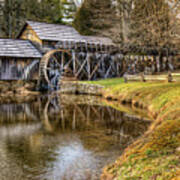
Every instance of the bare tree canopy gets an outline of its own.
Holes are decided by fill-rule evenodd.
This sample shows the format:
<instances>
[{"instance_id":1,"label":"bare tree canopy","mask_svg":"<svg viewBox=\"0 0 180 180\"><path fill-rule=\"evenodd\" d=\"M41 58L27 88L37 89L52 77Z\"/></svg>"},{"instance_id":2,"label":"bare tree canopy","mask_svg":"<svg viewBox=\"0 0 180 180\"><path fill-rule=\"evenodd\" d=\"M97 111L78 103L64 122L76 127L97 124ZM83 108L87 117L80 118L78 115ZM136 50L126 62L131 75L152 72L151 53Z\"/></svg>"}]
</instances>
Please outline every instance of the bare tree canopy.
<instances>
[{"instance_id":1,"label":"bare tree canopy","mask_svg":"<svg viewBox=\"0 0 180 180\"><path fill-rule=\"evenodd\" d=\"M78 12L75 21L75 25L79 31L83 34L90 34L103 35L111 37L118 44L122 46L134 46L146 48L154 48L159 49L179 47L179 42L180 34L179 30L180 14L180 0L140 0L103 0L99 1L93 0L85 0L82 6ZM88 18L88 21L84 20Z\"/></svg>"}]
</instances>

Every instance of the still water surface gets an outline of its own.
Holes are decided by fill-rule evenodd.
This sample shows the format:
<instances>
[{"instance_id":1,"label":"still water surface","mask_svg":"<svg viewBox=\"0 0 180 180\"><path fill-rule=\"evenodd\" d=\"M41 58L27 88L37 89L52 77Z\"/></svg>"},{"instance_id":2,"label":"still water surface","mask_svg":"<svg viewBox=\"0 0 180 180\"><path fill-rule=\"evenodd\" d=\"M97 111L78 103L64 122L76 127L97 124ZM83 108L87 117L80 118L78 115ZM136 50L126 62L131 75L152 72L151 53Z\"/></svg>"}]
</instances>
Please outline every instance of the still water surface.
<instances>
[{"instance_id":1,"label":"still water surface","mask_svg":"<svg viewBox=\"0 0 180 180\"><path fill-rule=\"evenodd\" d=\"M147 129L150 123L149 121L145 121L140 118L128 114L114 109L105 105L102 101L96 98L85 96L64 96L42 96L31 102L27 102L16 104L0 104L0 111L0 180L92 180L99 179L102 169L106 164L111 163L119 156L127 145L131 143L143 134Z\"/></svg>"}]
</instances>

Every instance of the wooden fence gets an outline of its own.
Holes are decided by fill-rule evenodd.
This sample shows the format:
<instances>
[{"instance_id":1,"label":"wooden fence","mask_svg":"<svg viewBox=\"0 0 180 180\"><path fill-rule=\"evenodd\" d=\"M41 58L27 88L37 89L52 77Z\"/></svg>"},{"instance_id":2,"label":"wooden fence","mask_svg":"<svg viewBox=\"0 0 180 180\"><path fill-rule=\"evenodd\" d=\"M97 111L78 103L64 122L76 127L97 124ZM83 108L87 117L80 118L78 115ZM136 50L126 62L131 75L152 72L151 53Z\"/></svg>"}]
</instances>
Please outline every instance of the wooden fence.
<instances>
[{"instance_id":1,"label":"wooden fence","mask_svg":"<svg viewBox=\"0 0 180 180\"><path fill-rule=\"evenodd\" d=\"M152 75L146 75L143 73L135 75L124 75L124 82L126 82L126 83L130 81L139 81L143 82L152 81L159 81L174 82L180 82L180 73L171 73L169 72L168 74Z\"/></svg>"}]
</instances>

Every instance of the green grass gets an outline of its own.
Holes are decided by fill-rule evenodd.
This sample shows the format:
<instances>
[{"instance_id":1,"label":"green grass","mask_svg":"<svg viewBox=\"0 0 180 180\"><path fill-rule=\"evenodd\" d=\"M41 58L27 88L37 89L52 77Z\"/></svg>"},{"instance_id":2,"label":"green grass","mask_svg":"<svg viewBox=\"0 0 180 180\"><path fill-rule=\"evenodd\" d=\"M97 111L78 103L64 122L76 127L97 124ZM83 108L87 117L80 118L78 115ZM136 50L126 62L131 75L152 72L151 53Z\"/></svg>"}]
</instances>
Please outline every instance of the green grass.
<instances>
[{"instance_id":1,"label":"green grass","mask_svg":"<svg viewBox=\"0 0 180 180\"><path fill-rule=\"evenodd\" d=\"M112 96L116 96L122 98L127 99L131 98L132 99L141 101L147 105L153 105L154 109L154 110L159 111L164 105L172 100L173 100L180 96L180 83L176 83L156 82L134 82L124 83L124 82L123 78L113 78L115 79L110 79L95 81L83 81L83 83L94 84L101 85L105 87L107 94L111 95Z\"/></svg>"},{"instance_id":2,"label":"green grass","mask_svg":"<svg viewBox=\"0 0 180 180\"><path fill-rule=\"evenodd\" d=\"M115 177L119 180L124 180L129 179L133 180L137 179L148 180L154 179L159 180L175 180L179 178L180 174L180 154L179 150L177 151L180 147L180 82L173 83L161 82L139 82L123 83L123 78L117 78L115 79L110 79L91 82L87 82L89 83L102 85L105 87L103 93L104 97L111 97L112 99L116 99L120 102L124 101L141 104L146 108L147 114L151 115L155 118L147 133L142 137L134 143L127 148L122 156L113 164L106 167L103 172L102 179L106 179L108 177L115 178Z\"/></svg>"},{"instance_id":3,"label":"green grass","mask_svg":"<svg viewBox=\"0 0 180 180\"><path fill-rule=\"evenodd\" d=\"M124 83L124 79L122 78L112 78L114 79L109 79L94 81L83 81L83 83L94 84L101 85L105 87L109 87L117 85Z\"/></svg>"}]
</instances>

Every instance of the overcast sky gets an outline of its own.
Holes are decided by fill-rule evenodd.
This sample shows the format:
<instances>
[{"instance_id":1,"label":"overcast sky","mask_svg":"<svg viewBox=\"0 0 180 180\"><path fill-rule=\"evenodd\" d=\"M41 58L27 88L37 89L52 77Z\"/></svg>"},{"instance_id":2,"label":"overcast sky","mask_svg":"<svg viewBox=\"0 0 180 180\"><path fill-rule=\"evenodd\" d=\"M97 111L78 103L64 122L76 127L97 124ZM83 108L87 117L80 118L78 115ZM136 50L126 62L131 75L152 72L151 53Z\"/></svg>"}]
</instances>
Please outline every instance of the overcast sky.
<instances>
[{"instance_id":1,"label":"overcast sky","mask_svg":"<svg viewBox=\"0 0 180 180\"><path fill-rule=\"evenodd\" d=\"M78 8L82 3L84 0L74 0L75 3Z\"/></svg>"}]
</instances>

